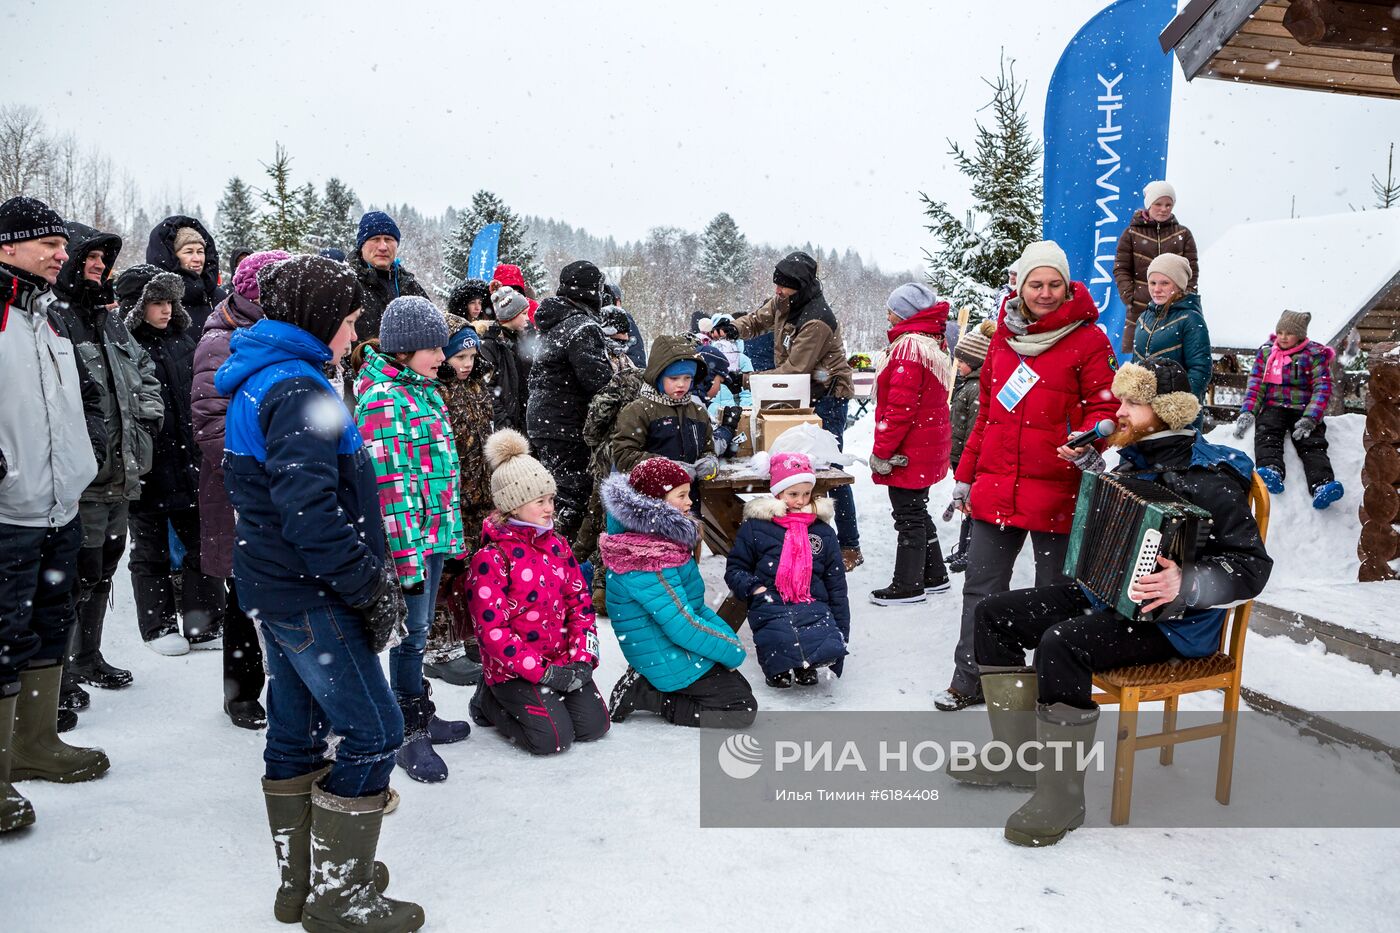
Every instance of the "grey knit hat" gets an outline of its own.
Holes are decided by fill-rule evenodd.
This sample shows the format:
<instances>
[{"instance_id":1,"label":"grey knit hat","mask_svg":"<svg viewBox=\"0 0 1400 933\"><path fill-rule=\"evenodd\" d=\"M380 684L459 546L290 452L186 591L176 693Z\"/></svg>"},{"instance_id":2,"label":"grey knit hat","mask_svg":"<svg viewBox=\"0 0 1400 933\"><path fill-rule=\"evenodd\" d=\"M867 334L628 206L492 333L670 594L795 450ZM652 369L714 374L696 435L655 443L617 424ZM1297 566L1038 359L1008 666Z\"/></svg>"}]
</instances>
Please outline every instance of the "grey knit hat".
<instances>
[{"instance_id":1,"label":"grey knit hat","mask_svg":"<svg viewBox=\"0 0 1400 933\"><path fill-rule=\"evenodd\" d=\"M484 452L488 465L491 469L491 490L493 502L500 513L505 515L542 496L554 495L557 491L555 480L547 469L529 454L529 443L526 437L513 429L503 429L494 433L485 441Z\"/></svg>"},{"instance_id":2,"label":"grey knit hat","mask_svg":"<svg viewBox=\"0 0 1400 933\"><path fill-rule=\"evenodd\" d=\"M910 282L897 287L890 295L887 301L887 308L902 320L906 320L918 312L931 308L938 303L937 293L930 287L924 283Z\"/></svg>"},{"instance_id":3,"label":"grey knit hat","mask_svg":"<svg viewBox=\"0 0 1400 933\"><path fill-rule=\"evenodd\" d=\"M445 347L450 337L444 315L431 301L420 296L401 296L393 300L387 305L382 318L379 337L380 350L389 353L407 353L435 347Z\"/></svg>"},{"instance_id":4,"label":"grey knit hat","mask_svg":"<svg viewBox=\"0 0 1400 933\"><path fill-rule=\"evenodd\" d=\"M1308 335L1308 328L1311 316L1309 312L1285 310L1281 316L1275 328L1275 333L1288 333L1306 339Z\"/></svg>"},{"instance_id":5,"label":"grey knit hat","mask_svg":"<svg viewBox=\"0 0 1400 933\"><path fill-rule=\"evenodd\" d=\"M506 322L527 311L529 307L529 300L518 291L509 286L501 286L491 296L491 304L497 321Z\"/></svg>"}]
</instances>

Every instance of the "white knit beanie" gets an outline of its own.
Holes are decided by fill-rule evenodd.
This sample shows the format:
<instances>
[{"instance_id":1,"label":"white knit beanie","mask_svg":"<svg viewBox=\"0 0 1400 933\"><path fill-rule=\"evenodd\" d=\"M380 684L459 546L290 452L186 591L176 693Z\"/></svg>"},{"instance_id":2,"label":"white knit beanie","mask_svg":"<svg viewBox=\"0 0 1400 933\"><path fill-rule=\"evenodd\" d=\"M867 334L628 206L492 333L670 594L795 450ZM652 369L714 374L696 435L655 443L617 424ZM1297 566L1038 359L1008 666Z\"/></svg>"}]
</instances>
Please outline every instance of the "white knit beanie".
<instances>
[{"instance_id":1,"label":"white knit beanie","mask_svg":"<svg viewBox=\"0 0 1400 933\"><path fill-rule=\"evenodd\" d=\"M1030 272L1039 267L1049 267L1057 270L1068 285L1071 281L1067 255L1056 242L1047 240L1034 242L1025 247L1016 265L1018 280L1018 287L1024 287Z\"/></svg>"},{"instance_id":2,"label":"white knit beanie","mask_svg":"<svg viewBox=\"0 0 1400 933\"><path fill-rule=\"evenodd\" d=\"M524 505L543 496L554 495L557 491L555 480L547 469L529 454L529 442L525 436L513 429L504 429L491 434L483 447L488 466L492 469L491 480L492 499L497 509L504 515L512 512Z\"/></svg>"},{"instance_id":3,"label":"white knit beanie","mask_svg":"<svg viewBox=\"0 0 1400 933\"><path fill-rule=\"evenodd\" d=\"M1164 180L1152 181L1143 190L1144 199L1144 208L1149 208L1158 198L1169 197L1175 207L1177 197L1173 186Z\"/></svg>"},{"instance_id":4,"label":"white knit beanie","mask_svg":"<svg viewBox=\"0 0 1400 933\"><path fill-rule=\"evenodd\" d=\"M1149 265L1147 272L1149 277L1156 272L1169 278L1183 295L1187 292L1191 273L1190 263L1185 257L1172 253L1163 253L1156 257Z\"/></svg>"}]
</instances>

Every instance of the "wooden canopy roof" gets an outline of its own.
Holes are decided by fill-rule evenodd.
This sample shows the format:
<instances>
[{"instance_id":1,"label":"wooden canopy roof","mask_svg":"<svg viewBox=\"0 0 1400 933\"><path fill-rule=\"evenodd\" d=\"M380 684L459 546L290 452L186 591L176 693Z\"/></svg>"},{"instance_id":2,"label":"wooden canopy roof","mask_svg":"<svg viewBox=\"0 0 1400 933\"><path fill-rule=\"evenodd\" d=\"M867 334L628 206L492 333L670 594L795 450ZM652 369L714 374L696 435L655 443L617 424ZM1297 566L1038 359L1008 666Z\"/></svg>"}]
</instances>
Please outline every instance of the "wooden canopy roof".
<instances>
[{"instance_id":1,"label":"wooden canopy roof","mask_svg":"<svg viewBox=\"0 0 1400 933\"><path fill-rule=\"evenodd\" d=\"M1188 81L1198 77L1400 100L1400 19L1395 18L1396 0L1193 0L1161 33L1160 42L1164 52L1174 51Z\"/></svg>"}]
</instances>

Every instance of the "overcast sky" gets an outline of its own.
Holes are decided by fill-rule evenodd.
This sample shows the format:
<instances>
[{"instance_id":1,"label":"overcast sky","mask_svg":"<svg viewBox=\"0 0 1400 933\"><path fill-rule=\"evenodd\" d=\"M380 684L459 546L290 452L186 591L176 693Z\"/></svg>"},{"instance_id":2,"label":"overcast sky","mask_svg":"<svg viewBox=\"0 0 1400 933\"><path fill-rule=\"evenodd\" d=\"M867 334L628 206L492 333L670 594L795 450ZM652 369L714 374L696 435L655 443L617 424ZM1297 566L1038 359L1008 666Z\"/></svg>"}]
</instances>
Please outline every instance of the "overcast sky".
<instances>
[{"instance_id":1,"label":"overcast sky","mask_svg":"<svg viewBox=\"0 0 1400 933\"><path fill-rule=\"evenodd\" d=\"M103 146L151 197L179 192L211 218L224 183L234 174L253 181L279 141L289 148L299 180L338 175L366 202L407 202L430 214L465 204L479 187L496 191L519 212L558 218L596 233L632 240L658 224L700 229L718 211L729 211L752 240L854 248L888 269L918 267L925 245L918 191L966 206L966 186L947 158L947 136L969 142L1002 46L1015 59L1037 133L1048 79L1064 45L1105 0L1006 0L978 3L723 2L463 3L315 2L166 3L5 0L0 17L6 40L3 100L35 104L54 127ZM1178 215L1206 246L1234 222L1288 217L1293 196L1299 215L1333 213L1370 202L1370 174L1384 170L1387 144L1400 140L1400 103L1198 80L1188 86L1176 65L1169 173L1179 193Z\"/></svg>"}]
</instances>

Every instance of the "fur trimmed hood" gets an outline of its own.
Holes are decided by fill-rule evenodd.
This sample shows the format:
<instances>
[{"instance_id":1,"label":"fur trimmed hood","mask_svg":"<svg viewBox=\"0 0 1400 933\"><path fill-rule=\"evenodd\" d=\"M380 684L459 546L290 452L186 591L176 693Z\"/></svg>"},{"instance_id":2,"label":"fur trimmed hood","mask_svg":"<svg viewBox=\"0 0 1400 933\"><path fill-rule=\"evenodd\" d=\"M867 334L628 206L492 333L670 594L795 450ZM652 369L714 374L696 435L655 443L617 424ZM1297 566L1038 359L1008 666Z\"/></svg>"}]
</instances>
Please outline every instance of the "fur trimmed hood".
<instances>
[{"instance_id":1,"label":"fur trimmed hood","mask_svg":"<svg viewBox=\"0 0 1400 933\"><path fill-rule=\"evenodd\" d=\"M607 476L600 488L600 497L607 513L629 531L658 536L692 550L700 538L699 528L693 519L662 500L643 495L631 487L626 475L618 473Z\"/></svg>"},{"instance_id":2,"label":"fur trimmed hood","mask_svg":"<svg viewBox=\"0 0 1400 933\"><path fill-rule=\"evenodd\" d=\"M775 518L786 514L788 510L786 505L778 498L770 496L762 496L749 501L745 505L742 516L746 519L755 519L771 521ZM813 499L813 507L818 520L834 526L835 510L833 500L824 496Z\"/></svg>"}]
</instances>

